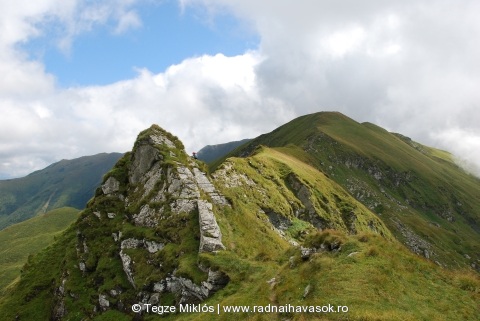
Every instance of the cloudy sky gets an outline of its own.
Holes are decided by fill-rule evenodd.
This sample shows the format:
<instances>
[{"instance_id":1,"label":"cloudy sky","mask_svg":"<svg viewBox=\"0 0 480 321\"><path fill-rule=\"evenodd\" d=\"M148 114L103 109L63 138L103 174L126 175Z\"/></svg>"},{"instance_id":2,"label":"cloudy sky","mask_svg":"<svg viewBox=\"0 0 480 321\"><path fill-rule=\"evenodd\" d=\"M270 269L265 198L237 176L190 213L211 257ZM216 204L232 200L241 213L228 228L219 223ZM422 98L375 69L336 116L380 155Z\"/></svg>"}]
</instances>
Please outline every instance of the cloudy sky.
<instances>
[{"instance_id":1,"label":"cloudy sky","mask_svg":"<svg viewBox=\"0 0 480 321\"><path fill-rule=\"evenodd\" d=\"M254 137L301 115L324 110L337 110L358 121L369 121L393 131L402 133L422 143L449 150L466 162L480 166L480 2L476 0L399 1L377 0L301 0L297 1L277 0L82 0L0 0L0 178L18 177L64 158L69 159L101 152L129 151L138 132L155 122L176 135L184 142L189 153L207 145Z\"/></svg>"}]
</instances>

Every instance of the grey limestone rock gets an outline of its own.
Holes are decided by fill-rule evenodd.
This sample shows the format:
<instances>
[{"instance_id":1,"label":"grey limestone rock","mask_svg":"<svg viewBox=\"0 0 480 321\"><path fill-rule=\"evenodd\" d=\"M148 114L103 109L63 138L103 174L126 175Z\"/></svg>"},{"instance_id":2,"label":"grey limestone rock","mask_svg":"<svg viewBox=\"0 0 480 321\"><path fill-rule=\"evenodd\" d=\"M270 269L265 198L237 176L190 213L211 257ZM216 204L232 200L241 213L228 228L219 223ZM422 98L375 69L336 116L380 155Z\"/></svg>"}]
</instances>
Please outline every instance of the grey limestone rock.
<instances>
[{"instance_id":1,"label":"grey limestone rock","mask_svg":"<svg viewBox=\"0 0 480 321\"><path fill-rule=\"evenodd\" d=\"M107 194L112 194L119 191L120 184L118 180L111 176L106 181L101 187L104 194L109 195Z\"/></svg>"},{"instance_id":2,"label":"grey limestone rock","mask_svg":"<svg viewBox=\"0 0 480 321\"><path fill-rule=\"evenodd\" d=\"M140 182L140 181L150 169L155 162L162 159L162 157L158 149L152 146L148 145L140 145L136 150L132 158L132 162L130 170L129 181L132 184L136 184Z\"/></svg>"},{"instance_id":3,"label":"grey limestone rock","mask_svg":"<svg viewBox=\"0 0 480 321\"><path fill-rule=\"evenodd\" d=\"M128 280L133 287L136 288L133 274L132 267L131 268L132 261L130 257L121 250L119 254L122 262L122 266L124 271L126 275Z\"/></svg>"},{"instance_id":4,"label":"grey limestone rock","mask_svg":"<svg viewBox=\"0 0 480 321\"><path fill-rule=\"evenodd\" d=\"M65 306L65 287L67 280L65 274L64 275L61 281L61 285L56 289L54 294L56 301L56 303L53 309L52 318L52 320L62 320L65 316L67 314L67 310Z\"/></svg>"},{"instance_id":5,"label":"grey limestone rock","mask_svg":"<svg viewBox=\"0 0 480 321\"><path fill-rule=\"evenodd\" d=\"M229 279L222 271L213 271L209 269L208 274L208 279L200 285L195 284L189 279L181 277L173 276L168 277L154 284L153 291L159 293L172 293L177 299L178 304L189 304L201 302L218 290L224 287L228 283Z\"/></svg>"},{"instance_id":6,"label":"grey limestone rock","mask_svg":"<svg viewBox=\"0 0 480 321\"><path fill-rule=\"evenodd\" d=\"M177 199L171 204L170 205L172 213L178 214L183 212L184 213L188 213L192 211L196 208L196 203L198 202L194 199Z\"/></svg>"},{"instance_id":7,"label":"grey limestone rock","mask_svg":"<svg viewBox=\"0 0 480 321\"><path fill-rule=\"evenodd\" d=\"M311 291L311 286L309 283L304 290L303 297L304 298L306 298L309 294Z\"/></svg>"},{"instance_id":8,"label":"grey limestone rock","mask_svg":"<svg viewBox=\"0 0 480 321\"><path fill-rule=\"evenodd\" d=\"M150 138L150 142L156 144L160 145L164 144L168 146L170 148L175 148L175 144L170 140L163 135L159 133L160 134L151 135Z\"/></svg>"},{"instance_id":9,"label":"grey limestone rock","mask_svg":"<svg viewBox=\"0 0 480 321\"><path fill-rule=\"evenodd\" d=\"M131 285L135 288L134 273L132 265L133 263L131 257L122 250L127 249L144 248L150 253L156 253L164 248L165 244L147 240L143 239L142 240L133 238L129 238L122 241L120 245L120 251L119 255L121 259L123 269Z\"/></svg>"},{"instance_id":10,"label":"grey limestone rock","mask_svg":"<svg viewBox=\"0 0 480 321\"><path fill-rule=\"evenodd\" d=\"M157 225L158 218L157 214L161 214L161 208L158 213L152 208L147 204L143 206L142 206L139 213L134 215L133 218L135 225L139 226L154 227Z\"/></svg>"},{"instance_id":11,"label":"grey limestone rock","mask_svg":"<svg viewBox=\"0 0 480 321\"><path fill-rule=\"evenodd\" d=\"M301 253L301 258L304 260L308 260L312 254L316 253L316 249L314 248L306 248L302 246L300 249Z\"/></svg>"},{"instance_id":12,"label":"grey limestone rock","mask_svg":"<svg viewBox=\"0 0 480 321\"><path fill-rule=\"evenodd\" d=\"M160 243L158 243L154 241L148 241L144 240L144 244L149 253L155 253L163 249L165 245L166 244Z\"/></svg>"},{"instance_id":13,"label":"grey limestone rock","mask_svg":"<svg viewBox=\"0 0 480 321\"><path fill-rule=\"evenodd\" d=\"M226 248L222 243L221 239L222 237L220 229L216 221L212 208L212 204L206 201L202 200L198 200L197 205L199 214L200 232L200 247L199 252L211 252L219 250L223 250Z\"/></svg>"},{"instance_id":14,"label":"grey limestone rock","mask_svg":"<svg viewBox=\"0 0 480 321\"><path fill-rule=\"evenodd\" d=\"M110 304L109 300L107 299L106 295L100 294L98 300L100 308L105 311L106 310L109 308Z\"/></svg>"},{"instance_id":15,"label":"grey limestone rock","mask_svg":"<svg viewBox=\"0 0 480 321\"><path fill-rule=\"evenodd\" d=\"M144 185L143 183L144 191L143 198L147 196L153 189L162 176L161 164L157 162L151 168L145 175L146 176L140 180L145 181Z\"/></svg>"},{"instance_id":16,"label":"grey limestone rock","mask_svg":"<svg viewBox=\"0 0 480 321\"><path fill-rule=\"evenodd\" d=\"M193 168L193 172L195 179L196 182L200 189L204 191L206 193L211 197L215 204L224 206L228 206L230 205L226 198L217 191L206 175L206 174L201 171L197 168Z\"/></svg>"}]
</instances>

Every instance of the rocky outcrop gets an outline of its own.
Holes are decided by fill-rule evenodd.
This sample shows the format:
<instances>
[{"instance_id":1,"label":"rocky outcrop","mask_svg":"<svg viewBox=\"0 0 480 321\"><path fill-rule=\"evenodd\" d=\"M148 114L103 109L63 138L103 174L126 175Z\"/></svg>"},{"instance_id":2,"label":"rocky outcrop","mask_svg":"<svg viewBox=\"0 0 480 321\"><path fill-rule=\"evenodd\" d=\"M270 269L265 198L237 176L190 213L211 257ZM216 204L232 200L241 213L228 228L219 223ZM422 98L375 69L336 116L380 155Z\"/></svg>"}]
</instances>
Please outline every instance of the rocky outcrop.
<instances>
[{"instance_id":1,"label":"rocky outcrop","mask_svg":"<svg viewBox=\"0 0 480 321\"><path fill-rule=\"evenodd\" d=\"M141 195L140 200L130 195L125 199L125 207L131 206L137 203L141 203L140 209L130 217L135 226L157 229L159 224L172 219L177 215L198 212L200 241L199 252L212 252L226 249L222 242L222 235L214 214L214 206L230 206L225 197L219 193L206 175L199 169L194 161L183 162L177 156L181 152L175 149L176 144L159 132L147 135L143 140L136 143L128 173L129 189L134 191L132 195ZM175 270L171 272L169 276L154 283L153 292L143 291L139 294L142 302L156 302L159 294L169 292L177 298L176 303L186 303L201 302L212 293L225 285L228 281L228 277L219 271L215 272L208 269L208 280L197 285L188 278L175 275ZM121 239L121 232L111 234L115 241L120 243L120 250L119 254L124 272L131 285L136 288L135 264L132 259L127 253L129 249L144 249L153 254L163 250L165 244L151 240L134 238ZM106 191L110 192L113 189L107 189L113 182L105 183ZM167 164L164 154L171 158Z\"/></svg>"},{"instance_id":2,"label":"rocky outcrop","mask_svg":"<svg viewBox=\"0 0 480 321\"><path fill-rule=\"evenodd\" d=\"M233 163L226 161L221 168L217 169L212 175L216 180L220 180L224 182L225 187L230 188L244 186L254 187L257 184L253 180L243 173L236 172L233 168Z\"/></svg>"},{"instance_id":3,"label":"rocky outcrop","mask_svg":"<svg viewBox=\"0 0 480 321\"><path fill-rule=\"evenodd\" d=\"M53 321L62 320L67 313L67 310L65 306L65 299L66 291L65 287L67 280L65 273L62 277L60 286L59 287L55 289L54 296L56 303L53 309L52 317Z\"/></svg>"},{"instance_id":4,"label":"rocky outcrop","mask_svg":"<svg viewBox=\"0 0 480 321\"><path fill-rule=\"evenodd\" d=\"M230 278L223 273L201 265L182 269L183 257L188 255L188 260L199 253L225 250L222 240L222 234L214 213L231 204L216 188L207 175L198 168L198 164L187 156L178 140L158 127L153 126L140 134L131 153L127 153L108 174L93 200L88 203L87 214L82 218L76 233L77 262L73 265L83 280L92 280L90 285L97 290L97 294L86 299L93 308L92 316L111 309L125 310L125 298L119 294L131 293L127 300L159 305L162 294L173 294L174 304L199 303L227 284ZM68 317L67 300L77 299L66 295L68 270L65 270L59 286L55 290L55 305L52 311L52 318L59 320ZM107 287L106 279L112 276L104 274L105 264L119 259L125 277L132 288L125 290L125 282L110 279ZM194 253L185 253L186 249L191 249L192 242L198 242L199 246ZM194 283L193 279L203 272L206 281ZM191 224L188 220L199 220L199 231L191 231L197 224ZM102 240L106 244L98 244L97 237ZM190 269L197 274L189 277Z\"/></svg>"},{"instance_id":5,"label":"rocky outcrop","mask_svg":"<svg viewBox=\"0 0 480 321\"><path fill-rule=\"evenodd\" d=\"M314 226L319 229L324 229L330 227L328 221L318 215L317 211L312 201L312 196L310 191L308 187L304 185L302 181L294 174L289 174L286 180L288 185L292 190L296 197L300 200L304 207L305 208L299 211L299 218L311 223Z\"/></svg>"},{"instance_id":6,"label":"rocky outcrop","mask_svg":"<svg viewBox=\"0 0 480 321\"><path fill-rule=\"evenodd\" d=\"M99 297L98 302L101 310L105 311L106 310L109 308L110 304L109 300L108 300L106 295L100 294Z\"/></svg>"},{"instance_id":7,"label":"rocky outcrop","mask_svg":"<svg viewBox=\"0 0 480 321\"><path fill-rule=\"evenodd\" d=\"M133 263L131 257L124 252L125 249L129 249L144 248L150 253L155 253L161 250L165 245L162 243L158 243L154 241L149 241L144 239L142 240L131 238L122 241L120 247L120 251L119 255L121 259L122 263L123 269L130 283L134 288L136 287L135 282L134 276Z\"/></svg>"},{"instance_id":8,"label":"rocky outcrop","mask_svg":"<svg viewBox=\"0 0 480 321\"><path fill-rule=\"evenodd\" d=\"M216 221L214 214L212 210L212 204L202 200L198 200L197 205L199 214L200 232L200 247L199 252L213 252L219 250L223 250L226 248L222 243L221 239L222 237L220 229Z\"/></svg>"},{"instance_id":9,"label":"rocky outcrop","mask_svg":"<svg viewBox=\"0 0 480 321\"><path fill-rule=\"evenodd\" d=\"M163 293L172 293L177 299L178 304L192 304L201 302L217 291L225 286L229 282L229 278L222 272L209 269L208 272L208 277L207 281L202 282L201 285L197 285L190 280L182 277L170 276L154 285L154 292Z\"/></svg>"},{"instance_id":10,"label":"rocky outcrop","mask_svg":"<svg viewBox=\"0 0 480 321\"><path fill-rule=\"evenodd\" d=\"M409 227L402 223L397 219L391 219L394 225L404 238L404 243L411 251L428 259L434 258L432 257L437 255L433 250L432 245L427 241L422 238L412 231Z\"/></svg>"},{"instance_id":11,"label":"rocky outcrop","mask_svg":"<svg viewBox=\"0 0 480 321\"><path fill-rule=\"evenodd\" d=\"M158 149L150 145L140 145L136 150L133 156L130 170L129 181L132 184L137 184L145 175L150 169L155 162L163 159L163 158Z\"/></svg>"},{"instance_id":12,"label":"rocky outcrop","mask_svg":"<svg viewBox=\"0 0 480 321\"><path fill-rule=\"evenodd\" d=\"M288 218L281 214L277 213L274 211L270 209L266 208L262 208L262 212L266 214L270 222L274 227L280 231L284 231L288 229L292 224L290 220Z\"/></svg>"},{"instance_id":13,"label":"rocky outcrop","mask_svg":"<svg viewBox=\"0 0 480 321\"><path fill-rule=\"evenodd\" d=\"M215 188L214 186L206 176L206 174L201 171L197 168L193 168L194 177L197 184L200 188L202 190L210 196L214 203L218 205L227 206L229 206L229 204L225 197L218 192Z\"/></svg>"},{"instance_id":14,"label":"rocky outcrop","mask_svg":"<svg viewBox=\"0 0 480 321\"><path fill-rule=\"evenodd\" d=\"M120 182L116 179L113 177L109 177L106 181L101 187L104 194L109 195L107 194L112 194L118 192L120 187Z\"/></svg>"}]
</instances>

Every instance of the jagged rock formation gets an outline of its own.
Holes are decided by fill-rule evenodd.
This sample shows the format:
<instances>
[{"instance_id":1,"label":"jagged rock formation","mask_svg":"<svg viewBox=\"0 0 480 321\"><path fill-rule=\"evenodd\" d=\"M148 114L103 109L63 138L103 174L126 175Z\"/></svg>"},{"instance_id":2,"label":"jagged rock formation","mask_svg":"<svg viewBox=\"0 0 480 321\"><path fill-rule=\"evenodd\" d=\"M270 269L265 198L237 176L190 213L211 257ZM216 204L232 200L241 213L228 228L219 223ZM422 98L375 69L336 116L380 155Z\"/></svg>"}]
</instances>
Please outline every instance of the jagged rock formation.
<instances>
[{"instance_id":1,"label":"jagged rock formation","mask_svg":"<svg viewBox=\"0 0 480 321\"><path fill-rule=\"evenodd\" d=\"M199 303L227 284L229 279L223 272L199 264L182 269L182 261L196 257L201 253L208 253L226 249L222 242L222 234L215 218L216 208L231 206L196 163L185 154L182 144L175 137L155 125L140 134L131 153L127 153L106 176L94 199L90 201L77 233L77 266L83 279L93 279L97 286L95 311L114 309L123 311L126 303L139 298L139 302L150 303L161 303L164 297L174 296L174 304ZM102 259L101 246L93 231L99 226L110 232L102 245L111 250L109 261L118 260L127 283L119 281L107 287L104 273L100 269ZM68 292L69 278L63 277L57 289L54 319L60 320L69 314L65 306L65 297ZM70 297L83 295L69 291ZM64 274L68 275L69 271L65 269ZM191 248L197 242L196 249Z\"/></svg>"}]
</instances>

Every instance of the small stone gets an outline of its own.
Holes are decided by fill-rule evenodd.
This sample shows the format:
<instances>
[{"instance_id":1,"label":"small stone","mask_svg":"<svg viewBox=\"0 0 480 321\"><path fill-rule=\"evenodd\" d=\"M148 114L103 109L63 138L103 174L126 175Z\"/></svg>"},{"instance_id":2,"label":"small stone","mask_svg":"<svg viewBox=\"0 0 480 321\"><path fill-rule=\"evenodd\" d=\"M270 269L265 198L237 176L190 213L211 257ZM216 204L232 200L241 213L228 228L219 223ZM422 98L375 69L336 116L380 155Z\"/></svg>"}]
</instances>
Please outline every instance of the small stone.
<instances>
[{"instance_id":1,"label":"small stone","mask_svg":"<svg viewBox=\"0 0 480 321\"><path fill-rule=\"evenodd\" d=\"M306 298L310 292L311 290L311 286L309 283L304 290L303 297L304 298Z\"/></svg>"},{"instance_id":2,"label":"small stone","mask_svg":"<svg viewBox=\"0 0 480 321\"><path fill-rule=\"evenodd\" d=\"M105 295L100 294L99 297L99 304L101 309L105 311L108 307L109 307L110 303Z\"/></svg>"},{"instance_id":3,"label":"small stone","mask_svg":"<svg viewBox=\"0 0 480 321\"><path fill-rule=\"evenodd\" d=\"M312 254L316 252L316 249L312 248L308 248L302 247L300 248L301 252L301 258L304 260L308 260Z\"/></svg>"},{"instance_id":4,"label":"small stone","mask_svg":"<svg viewBox=\"0 0 480 321\"><path fill-rule=\"evenodd\" d=\"M159 243L152 241L144 241L144 243L149 253L155 253L161 250L165 246L163 243Z\"/></svg>"}]
</instances>

